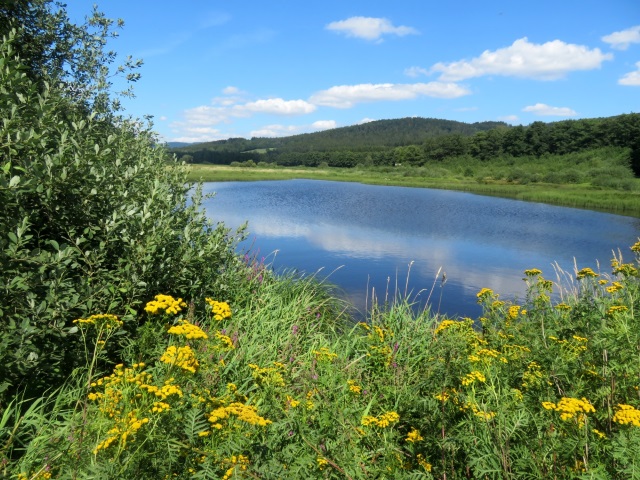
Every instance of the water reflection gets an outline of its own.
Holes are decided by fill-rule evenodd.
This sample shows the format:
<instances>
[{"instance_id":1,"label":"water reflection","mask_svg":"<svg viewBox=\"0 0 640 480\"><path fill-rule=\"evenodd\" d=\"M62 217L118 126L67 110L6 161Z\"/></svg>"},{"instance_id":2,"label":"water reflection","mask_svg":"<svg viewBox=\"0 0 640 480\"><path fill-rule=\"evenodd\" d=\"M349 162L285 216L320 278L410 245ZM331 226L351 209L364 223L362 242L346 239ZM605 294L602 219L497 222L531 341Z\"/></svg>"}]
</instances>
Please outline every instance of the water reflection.
<instances>
[{"instance_id":1,"label":"water reflection","mask_svg":"<svg viewBox=\"0 0 640 480\"><path fill-rule=\"evenodd\" d=\"M266 256L277 250L273 258L275 268L294 268L311 273L321 270L331 274L329 280L343 288L347 297L361 310L374 289L380 299L387 293L422 292L417 300L425 301L431 291L431 308L447 314L477 317L481 313L474 296L481 287L488 287L508 298L522 297L525 293L522 277L525 268L541 268L548 279L556 279L551 265L556 261L564 270L573 270L574 260L581 267L598 268L598 260L606 272L613 251L619 249L627 252L640 233L638 221L633 218L449 191L304 180L285 181L205 183L205 192L216 192L216 196L205 204L208 214L234 228L248 221L250 234L248 242ZM438 273L445 271L448 279L443 286Z\"/></svg>"}]
</instances>

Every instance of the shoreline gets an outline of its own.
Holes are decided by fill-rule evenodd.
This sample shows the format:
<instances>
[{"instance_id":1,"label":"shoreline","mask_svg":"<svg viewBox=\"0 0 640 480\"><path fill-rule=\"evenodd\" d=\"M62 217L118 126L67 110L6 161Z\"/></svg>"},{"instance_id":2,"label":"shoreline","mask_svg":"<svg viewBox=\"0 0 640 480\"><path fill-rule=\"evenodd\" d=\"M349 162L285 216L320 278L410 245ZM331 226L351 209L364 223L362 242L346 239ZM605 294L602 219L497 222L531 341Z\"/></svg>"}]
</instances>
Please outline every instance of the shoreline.
<instances>
[{"instance_id":1,"label":"shoreline","mask_svg":"<svg viewBox=\"0 0 640 480\"><path fill-rule=\"evenodd\" d=\"M481 182L457 178L432 178L412 176L405 176L402 170L391 173L372 170L327 168L329 169L294 168L288 167L266 168L254 167L250 168L219 165L189 164L188 180L193 182L228 181L257 181L303 179L351 182L375 185L398 186L420 188L429 188L460 191L482 195L582 209L640 218L640 193L636 192L602 188L583 184L558 184L536 183L523 184L491 181Z\"/></svg>"}]
</instances>

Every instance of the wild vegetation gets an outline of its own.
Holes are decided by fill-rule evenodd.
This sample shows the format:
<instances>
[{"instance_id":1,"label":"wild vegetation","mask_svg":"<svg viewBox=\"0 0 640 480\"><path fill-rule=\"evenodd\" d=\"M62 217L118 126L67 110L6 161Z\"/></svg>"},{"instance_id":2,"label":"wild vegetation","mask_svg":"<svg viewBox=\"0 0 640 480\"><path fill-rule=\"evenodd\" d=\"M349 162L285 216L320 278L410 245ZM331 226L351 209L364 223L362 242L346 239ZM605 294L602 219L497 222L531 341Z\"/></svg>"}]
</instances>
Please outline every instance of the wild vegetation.
<instances>
[{"instance_id":1,"label":"wild vegetation","mask_svg":"<svg viewBox=\"0 0 640 480\"><path fill-rule=\"evenodd\" d=\"M62 6L43 0L21 0L0 6L0 109L2 113L0 162L0 475L15 479L80 478L142 478L400 478L640 478L640 283L640 241L631 246L629 263L618 253L607 271L558 272L554 283L533 267L523 273L529 294L518 305L502 301L497 293L483 288L477 295L485 313L478 319L452 319L412 309L411 299L399 294L393 303L373 306L364 322L353 322L329 285L311 276L279 275L252 256L235 253L237 234L207 221L186 180L186 170L158 147L149 125L121 117L108 82L112 57L103 50L114 24L96 11L85 26L70 25ZM552 290L560 296L560 303L550 302Z\"/></svg>"}]
</instances>

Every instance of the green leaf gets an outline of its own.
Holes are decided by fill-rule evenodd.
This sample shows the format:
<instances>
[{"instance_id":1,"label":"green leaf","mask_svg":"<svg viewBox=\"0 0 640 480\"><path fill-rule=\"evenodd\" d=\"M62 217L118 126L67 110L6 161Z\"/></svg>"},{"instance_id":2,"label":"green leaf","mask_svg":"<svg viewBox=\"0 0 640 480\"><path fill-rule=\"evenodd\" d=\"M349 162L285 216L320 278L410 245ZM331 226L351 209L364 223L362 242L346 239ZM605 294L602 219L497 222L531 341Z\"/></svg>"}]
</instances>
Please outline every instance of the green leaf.
<instances>
[{"instance_id":1,"label":"green leaf","mask_svg":"<svg viewBox=\"0 0 640 480\"><path fill-rule=\"evenodd\" d=\"M9 188L11 188L17 186L20 182L20 176L16 176L18 175L12 177L9 184Z\"/></svg>"}]
</instances>

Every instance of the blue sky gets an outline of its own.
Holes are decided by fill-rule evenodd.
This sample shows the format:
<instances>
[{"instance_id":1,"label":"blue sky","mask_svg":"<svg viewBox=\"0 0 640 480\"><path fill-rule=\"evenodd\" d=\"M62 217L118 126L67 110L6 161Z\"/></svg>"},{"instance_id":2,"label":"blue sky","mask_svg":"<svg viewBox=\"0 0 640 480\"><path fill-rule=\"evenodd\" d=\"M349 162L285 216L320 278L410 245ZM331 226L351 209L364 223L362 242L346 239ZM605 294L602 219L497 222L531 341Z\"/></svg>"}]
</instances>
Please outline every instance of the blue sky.
<instances>
[{"instance_id":1,"label":"blue sky","mask_svg":"<svg viewBox=\"0 0 640 480\"><path fill-rule=\"evenodd\" d=\"M532 122L601 117L640 111L640 0L562 0L440 1L425 0L367 1L353 0L297 1L143 0L104 0L97 5L110 18L122 18L126 24L109 46L121 54L143 59L142 77L135 86L136 99L125 101L127 112L134 116L153 115L155 129L165 141L207 141L238 137L269 137L293 135L377 120L414 116L471 122L497 120L526 125ZM81 21L91 10L92 1L68 0L68 12L73 21Z\"/></svg>"}]
</instances>

